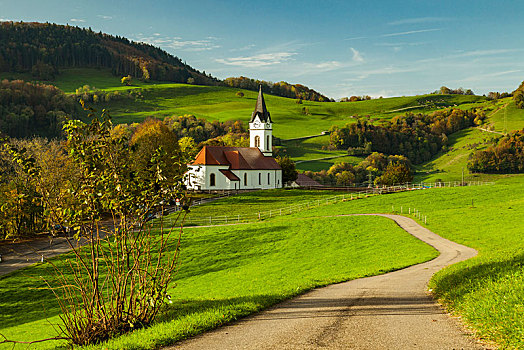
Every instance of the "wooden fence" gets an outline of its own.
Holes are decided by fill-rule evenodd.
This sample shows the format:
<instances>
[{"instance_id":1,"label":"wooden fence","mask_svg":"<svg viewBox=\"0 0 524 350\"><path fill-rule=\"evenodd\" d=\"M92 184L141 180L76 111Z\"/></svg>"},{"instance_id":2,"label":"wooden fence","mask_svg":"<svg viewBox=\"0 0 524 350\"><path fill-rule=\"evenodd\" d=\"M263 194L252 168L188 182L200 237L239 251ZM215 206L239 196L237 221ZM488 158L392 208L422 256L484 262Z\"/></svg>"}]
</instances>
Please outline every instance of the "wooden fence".
<instances>
[{"instance_id":1,"label":"wooden fence","mask_svg":"<svg viewBox=\"0 0 524 350\"><path fill-rule=\"evenodd\" d=\"M255 222L278 216L291 214L303 211L312 208L344 201L360 199L383 194L408 191L435 188L473 186L491 185L495 182L470 181L463 183L459 181L454 182L414 183L392 186L375 187L355 192L350 192L326 198L309 201L295 204L295 205L247 214L216 216L193 215L189 213L184 222L184 226L208 226ZM169 227L176 224L181 224L177 222L173 214L164 218L163 225ZM199 205L205 203L205 200L197 203ZM158 223L154 221L154 226Z\"/></svg>"}]
</instances>

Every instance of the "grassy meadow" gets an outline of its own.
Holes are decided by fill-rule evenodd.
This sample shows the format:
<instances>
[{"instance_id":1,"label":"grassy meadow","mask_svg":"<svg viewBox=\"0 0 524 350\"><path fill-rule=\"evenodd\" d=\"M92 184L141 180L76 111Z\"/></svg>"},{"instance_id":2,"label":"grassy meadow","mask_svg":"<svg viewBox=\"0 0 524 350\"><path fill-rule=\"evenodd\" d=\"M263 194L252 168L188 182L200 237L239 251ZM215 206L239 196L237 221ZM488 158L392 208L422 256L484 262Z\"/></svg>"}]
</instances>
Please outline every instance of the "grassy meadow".
<instances>
[{"instance_id":1,"label":"grassy meadow","mask_svg":"<svg viewBox=\"0 0 524 350\"><path fill-rule=\"evenodd\" d=\"M467 164L470 154L478 150L485 148L493 143L500 135L488 132L475 128L469 128L457 132L449 136L449 146L446 152L442 152L438 154L431 160L415 167L416 171L415 182L425 181L426 182L433 182L438 180L447 181L452 181L461 180L463 171L465 181L471 180L474 181L490 181L499 177L499 175L487 174L473 174L468 171Z\"/></svg>"},{"instance_id":2,"label":"grassy meadow","mask_svg":"<svg viewBox=\"0 0 524 350\"><path fill-rule=\"evenodd\" d=\"M145 349L166 345L254 312L318 286L389 271L430 259L436 255L434 250L409 236L388 219L377 217L332 217L341 214L403 212L416 209L427 219L426 227L444 237L477 249L480 256L447 268L435 275L430 285L435 295L477 332L479 337L497 342L504 348L515 349L524 347L524 310L521 305L524 298L524 235L520 224L524 219L524 175L503 176L493 185L420 190L372 197L317 207L297 213L269 219L259 223L217 227L185 228L182 245L181 268L171 294L175 302L167 307L153 327L109 341L104 347ZM48 324L58 322L58 309L49 292L39 289L40 277L50 274L46 264L40 264L0 278L0 334L21 339L34 339L53 335L53 328ZM194 209L207 213L223 211L226 206L229 212L253 212L269 206L273 209L278 206L316 198L313 191L289 190L274 190L248 193L210 203ZM51 348L57 344L42 343L35 348ZM282 198L278 205L272 203L278 197ZM61 265L64 256L54 260ZM321 191L320 196L330 195Z\"/></svg>"},{"instance_id":3,"label":"grassy meadow","mask_svg":"<svg viewBox=\"0 0 524 350\"><path fill-rule=\"evenodd\" d=\"M494 131L507 133L513 130L522 129L524 126L524 113L522 109L518 109L515 104L511 97L501 100L502 106L495 111L489 118L491 123L494 127Z\"/></svg>"},{"instance_id":4,"label":"grassy meadow","mask_svg":"<svg viewBox=\"0 0 524 350\"><path fill-rule=\"evenodd\" d=\"M449 267L435 275L430 284L434 294L438 298L477 332L478 336L500 344L502 348L513 349L524 349L524 310L523 306L524 294L524 233L522 229L524 218L524 175L519 175L499 177L495 185L432 189L377 196L313 209L294 215L296 217L310 217L353 213L390 212L394 209L397 214L401 208L405 215L410 208L421 212L421 217L427 217L427 228L444 237L459 243L475 248L479 251L478 257ZM423 225L423 219L416 219Z\"/></svg>"},{"instance_id":5,"label":"grassy meadow","mask_svg":"<svg viewBox=\"0 0 524 350\"><path fill-rule=\"evenodd\" d=\"M320 134L334 125L343 125L354 122L356 117L366 117L369 121L377 123L407 112L426 113L445 107L453 107L465 109L480 108L484 109L488 116L488 123L493 125L496 131L520 129L524 126L524 111L516 108L510 97L492 102L481 96L449 95L425 95L384 98L355 102L317 102L305 101L298 105L295 100L266 94L266 103L274 121L274 135L282 139L282 146L294 161L301 161L296 168L303 171L308 170L317 171L328 168L335 163L342 162L358 163L361 159L357 157L324 158L346 155L343 150L330 151L325 148L329 141L329 135L303 140L288 140L294 138ZM52 83L67 93L73 93L76 88L86 85L107 91L119 91L141 88L142 97L132 99L124 99L93 105L97 110L108 109L115 123L128 123L139 122L150 116L162 118L168 116L190 114L209 120L241 120L247 123L253 110L257 96L256 92L233 88L189 85L153 81L146 83L135 79L130 87L121 85L120 77L113 76L108 69L93 69L80 68L62 70L59 76ZM470 130L460 132L449 137L453 149L450 155L446 153L438 155L433 159L417 168L416 181L431 181L437 179L446 179L458 180L462 175L462 167L466 168L467 158L473 149L464 149L484 139ZM0 78L18 78L32 81L30 74L2 73ZM244 97L235 96L238 91L243 91Z\"/></svg>"},{"instance_id":6,"label":"grassy meadow","mask_svg":"<svg viewBox=\"0 0 524 350\"><path fill-rule=\"evenodd\" d=\"M107 91L142 88L143 98L132 100L122 100L96 105L97 109L106 108L110 111L115 123L126 123L139 122L149 116L162 118L166 116L190 114L209 120L239 120L248 121L254 108L257 92L233 88L189 85L160 82L142 82L134 78L131 86L127 87L120 84L120 77L113 76L109 69L95 69L80 68L61 70L55 81L42 83L55 85L67 93L73 93L76 88L86 85ZM284 139L313 135L329 129L333 125L343 125L354 121L355 116L368 116L371 121L378 122L409 111L416 112L426 112L449 106L469 105L474 106L481 105L487 100L481 96L447 95L426 95L386 98L347 103L331 102L316 102L306 101L298 105L295 100L266 94L266 102L275 124L274 135ZM0 78L34 80L29 74L1 73ZM246 95L241 98L235 94L240 90ZM307 112L303 113L303 108L307 108Z\"/></svg>"},{"instance_id":7,"label":"grassy meadow","mask_svg":"<svg viewBox=\"0 0 524 350\"><path fill-rule=\"evenodd\" d=\"M270 221L256 224L208 228L186 228L183 235L181 255L181 266L170 294L174 302L164 309L157 322L152 327L97 345L92 348L129 349L149 349L167 345L254 312L316 287L347 280L383 273L428 260L436 256L435 250L410 236L388 219L377 217L351 217L318 219L281 217ZM38 288L43 286L41 278L48 278L51 269L48 264L39 264L0 278L0 333L9 338L20 340L34 340L53 336L55 332L52 325L58 322L59 309L50 292ZM30 348L45 349L64 346L63 342L36 343ZM53 259L56 265L64 264L65 256ZM13 348L7 345L1 348Z\"/></svg>"}]
</instances>

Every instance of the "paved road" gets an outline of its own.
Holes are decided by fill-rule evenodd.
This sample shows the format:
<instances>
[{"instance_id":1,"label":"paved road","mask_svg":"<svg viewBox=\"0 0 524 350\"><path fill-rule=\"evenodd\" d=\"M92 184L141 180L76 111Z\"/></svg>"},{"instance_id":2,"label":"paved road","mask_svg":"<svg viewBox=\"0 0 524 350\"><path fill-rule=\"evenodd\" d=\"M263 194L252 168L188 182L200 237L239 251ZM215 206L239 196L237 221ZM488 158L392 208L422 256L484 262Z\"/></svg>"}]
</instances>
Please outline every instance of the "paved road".
<instances>
[{"instance_id":1,"label":"paved road","mask_svg":"<svg viewBox=\"0 0 524 350\"><path fill-rule=\"evenodd\" d=\"M68 252L71 249L65 237L56 237L52 238L46 237L45 237L25 242L0 245L0 253L2 260L0 263L0 276L35 263L41 262L42 256L46 259L54 256ZM73 244L77 245L75 240Z\"/></svg>"},{"instance_id":2,"label":"paved road","mask_svg":"<svg viewBox=\"0 0 524 350\"><path fill-rule=\"evenodd\" d=\"M178 344L170 349L440 349L486 349L471 337L466 335L456 321L451 319L431 298L426 292L427 284L433 274L447 265L471 258L477 254L475 250L444 239L419 225L414 221L406 217L394 215L382 215L395 221L406 231L439 250L441 254L435 260L383 275L361 279L317 289L304 295L278 305L271 309L235 323Z\"/></svg>"}]
</instances>

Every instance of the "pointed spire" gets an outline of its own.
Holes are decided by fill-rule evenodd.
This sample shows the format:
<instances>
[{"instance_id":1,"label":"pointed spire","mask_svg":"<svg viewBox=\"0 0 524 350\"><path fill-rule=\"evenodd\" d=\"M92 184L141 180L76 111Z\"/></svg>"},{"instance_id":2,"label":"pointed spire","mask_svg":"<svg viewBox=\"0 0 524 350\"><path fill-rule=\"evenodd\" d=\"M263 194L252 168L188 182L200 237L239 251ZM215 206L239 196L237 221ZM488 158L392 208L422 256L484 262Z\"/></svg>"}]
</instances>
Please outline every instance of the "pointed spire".
<instances>
[{"instance_id":1,"label":"pointed spire","mask_svg":"<svg viewBox=\"0 0 524 350\"><path fill-rule=\"evenodd\" d=\"M251 122L253 122L256 116L258 115L262 123L263 122L272 122L271 119L270 114L267 109L265 103L265 102L262 91L262 85L260 85L259 92L254 112L252 113L252 117L250 121Z\"/></svg>"}]
</instances>

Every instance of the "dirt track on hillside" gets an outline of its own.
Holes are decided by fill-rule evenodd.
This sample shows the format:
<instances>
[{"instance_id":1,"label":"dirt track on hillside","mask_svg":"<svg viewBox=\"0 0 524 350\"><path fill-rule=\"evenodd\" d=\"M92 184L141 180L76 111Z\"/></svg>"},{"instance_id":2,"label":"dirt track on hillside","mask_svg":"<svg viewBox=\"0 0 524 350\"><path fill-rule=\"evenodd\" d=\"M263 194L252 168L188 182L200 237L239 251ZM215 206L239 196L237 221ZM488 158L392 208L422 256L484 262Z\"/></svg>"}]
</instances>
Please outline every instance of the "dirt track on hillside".
<instances>
[{"instance_id":1,"label":"dirt track on hillside","mask_svg":"<svg viewBox=\"0 0 524 350\"><path fill-rule=\"evenodd\" d=\"M477 254L475 250L445 239L424 228L411 219L396 215L381 215L395 221L406 231L439 250L441 254L435 260L383 275L350 281L318 289L235 323L178 344L168 349L440 349L487 349L465 333L457 321L450 318L433 300L426 292L428 281L434 273L448 265L471 258Z\"/></svg>"}]
</instances>

